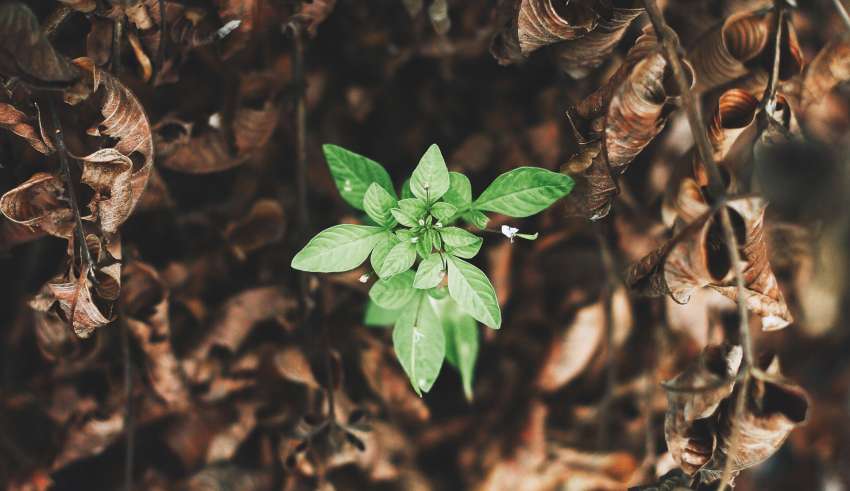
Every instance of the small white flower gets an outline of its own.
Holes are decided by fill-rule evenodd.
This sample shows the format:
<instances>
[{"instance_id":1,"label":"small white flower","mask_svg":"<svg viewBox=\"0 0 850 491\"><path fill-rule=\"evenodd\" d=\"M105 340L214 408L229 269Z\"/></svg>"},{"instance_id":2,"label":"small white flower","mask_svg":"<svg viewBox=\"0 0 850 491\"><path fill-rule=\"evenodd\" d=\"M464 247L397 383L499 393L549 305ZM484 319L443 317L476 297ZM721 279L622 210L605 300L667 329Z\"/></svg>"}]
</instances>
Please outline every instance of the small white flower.
<instances>
[{"instance_id":1,"label":"small white flower","mask_svg":"<svg viewBox=\"0 0 850 491\"><path fill-rule=\"evenodd\" d=\"M216 36L219 40L224 38L241 25L242 21L238 19L232 20L226 23L226 24L216 31Z\"/></svg>"},{"instance_id":2,"label":"small white flower","mask_svg":"<svg viewBox=\"0 0 850 491\"><path fill-rule=\"evenodd\" d=\"M507 225L502 225L501 232L505 237L509 238L512 243L514 242L514 239L519 230L518 228L511 227Z\"/></svg>"},{"instance_id":3,"label":"small white flower","mask_svg":"<svg viewBox=\"0 0 850 491\"><path fill-rule=\"evenodd\" d=\"M435 228L439 228L438 229L443 227L443 224L439 221L435 223Z\"/></svg>"},{"instance_id":4,"label":"small white flower","mask_svg":"<svg viewBox=\"0 0 850 491\"><path fill-rule=\"evenodd\" d=\"M370 277L371 276L367 273L365 274L363 274L360 276L358 281L365 284L366 283L367 283Z\"/></svg>"},{"instance_id":5,"label":"small white flower","mask_svg":"<svg viewBox=\"0 0 850 491\"><path fill-rule=\"evenodd\" d=\"M210 116L208 120L208 125L213 128L216 129L221 129L221 117L220 113L215 113L211 115Z\"/></svg>"},{"instance_id":6,"label":"small white flower","mask_svg":"<svg viewBox=\"0 0 850 491\"><path fill-rule=\"evenodd\" d=\"M420 226L424 226L425 222L425 220L423 219L419 219L418 222Z\"/></svg>"},{"instance_id":7,"label":"small white flower","mask_svg":"<svg viewBox=\"0 0 850 491\"><path fill-rule=\"evenodd\" d=\"M411 239L411 243L415 243L418 242L418 237L412 237Z\"/></svg>"},{"instance_id":8,"label":"small white flower","mask_svg":"<svg viewBox=\"0 0 850 491\"><path fill-rule=\"evenodd\" d=\"M351 192L353 189L351 181L348 179L346 179L344 183L343 189L347 192Z\"/></svg>"}]
</instances>

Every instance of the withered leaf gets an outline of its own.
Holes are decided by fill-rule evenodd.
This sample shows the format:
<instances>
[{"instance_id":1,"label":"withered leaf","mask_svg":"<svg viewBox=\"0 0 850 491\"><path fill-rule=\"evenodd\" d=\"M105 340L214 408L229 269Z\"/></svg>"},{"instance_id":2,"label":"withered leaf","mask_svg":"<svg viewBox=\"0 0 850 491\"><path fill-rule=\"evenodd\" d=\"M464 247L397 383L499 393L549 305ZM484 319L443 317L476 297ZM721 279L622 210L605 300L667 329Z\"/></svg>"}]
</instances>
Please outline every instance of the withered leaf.
<instances>
[{"instance_id":1,"label":"withered leaf","mask_svg":"<svg viewBox=\"0 0 850 491\"><path fill-rule=\"evenodd\" d=\"M55 50L40 28L37 19L28 6L16 1L0 3L0 72L8 76L16 76L28 81L52 82L64 84L68 84L79 78L79 73L69 61Z\"/></svg>"},{"instance_id":2,"label":"withered leaf","mask_svg":"<svg viewBox=\"0 0 850 491\"><path fill-rule=\"evenodd\" d=\"M223 171L242 164L266 144L276 128L279 108L275 102L267 101L260 110L244 107L239 108L234 116L233 126L236 154L231 155L225 132L215 128L208 128L207 131L197 136L193 135L180 145L171 145L171 153L163 154L162 165L167 168L185 173L202 174ZM193 127L186 127L191 131ZM157 135L159 140L163 136Z\"/></svg>"},{"instance_id":3,"label":"withered leaf","mask_svg":"<svg viewBox=\"0 0 850 491\"><path fill-rule=\"evenodd\" d=\"M803 111L812 104L817 102L829 93L839 83L850 80L850 35L845 35L828 42L807 66L803 75L801 104Z\"/></svg>"},{"instance_id":4,"label":"withered leaf","mask_svg":"<svg viewBox=\"0 0 850 491\"><path fill-rule=\"evenodd\" d=\"M44 140L34 125L35 124L30 117L10 104L4 103L0 103L0 126L25 139L34 149L43 154L49 154L53 152L52 144Z\"/></svg>"},{"instance_id":5,"label":"withered leaf","mask_svg":"<svg viewBox=\"0 0 850 491\"><path fill-rule=\"evenodd\" d=\"M521 0L517 20L519 44L523 55L527 56L532 52L544 46L560 41L573 39L583 36L595 27L597 20L597 15L587 1L558 2L551 0Z\"/></svg>"},{"instance_id":6,"label":"withered leaf","mask_svg":"<svg viewBox=\"0 0 850 491\"><path fill-rule=\"evenodd\" d=\"M262 199L255 202L248 214L235 222L231 222L224 231L224 235L237 258L244 260L249 253L269 244L277 241L281 238L285 225L284 212L278 201L270 199Z\"/></svg>"},{"instance_id":7,"label":"withered leaf","mask_svg":"<svg viewBox=\"0 0 850 491\"><path fill-rule=\"evenodd\" d=\"M303 25L311 36L315 36L319 25L332 13L336 4L336 0L313 0L309 2L302 3L298 13L294 16L292 20Z\"/></svg>"},{"instance_id":8,"label":"withered leaf","mask_svg":"<svg viewBox=\"0 0 850 491\"><path fill-rule=\"evenodd\" d=\"M65 188L62 180L52 174L40 172L30 177L27 181L8 191L0 199L0 211L10 220L15 223L44 231L49 234L66 238L72 235L74 227L72 211L65 195Z\"/></svg>"}]
</instances>

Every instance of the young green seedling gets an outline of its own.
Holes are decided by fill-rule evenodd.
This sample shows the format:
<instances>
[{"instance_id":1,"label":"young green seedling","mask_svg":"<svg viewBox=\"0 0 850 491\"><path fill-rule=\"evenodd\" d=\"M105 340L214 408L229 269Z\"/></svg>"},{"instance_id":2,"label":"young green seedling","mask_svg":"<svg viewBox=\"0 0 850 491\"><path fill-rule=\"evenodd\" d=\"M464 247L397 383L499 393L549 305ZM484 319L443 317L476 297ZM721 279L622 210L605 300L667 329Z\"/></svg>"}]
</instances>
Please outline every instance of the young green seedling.
<instances>
[{"instance_id":1,"label":"young green seedling","mask_svg":"<svg viewBox=\"0 0 850 491\"><path fill-rule=\"evenodd\" d=\"M397 197L388 173L380 164L337 146L326 144L323 148L332 175L343 199L358 210L364 211L373 225L339 224L320 232L293 258L291 265L294 269L313 272L342 272L356 268L368 259L379 279L370 289L365 324L370 325L394 325L393 342L396 354L417 393L428 392L434 384L445 358L460 371L466 397L472 398L473 371L479 347L477 321L495 330L501 326L501 313L494 288L484 272L468 261L478 254L484 240L466 228L487 229L488 216L483 212L493 212L513 217L526 217L538 213L569 193L575 185L569 176L534 167L519 167L499 176L473 201L469 178L457 172L449 172L438 145L430 146ZM523 234L516 228L505 225L500 232L513 242L515 238L534 240L538 234ZM462 221L470 227L457 226Z\"/></svg>"}]
</instances>

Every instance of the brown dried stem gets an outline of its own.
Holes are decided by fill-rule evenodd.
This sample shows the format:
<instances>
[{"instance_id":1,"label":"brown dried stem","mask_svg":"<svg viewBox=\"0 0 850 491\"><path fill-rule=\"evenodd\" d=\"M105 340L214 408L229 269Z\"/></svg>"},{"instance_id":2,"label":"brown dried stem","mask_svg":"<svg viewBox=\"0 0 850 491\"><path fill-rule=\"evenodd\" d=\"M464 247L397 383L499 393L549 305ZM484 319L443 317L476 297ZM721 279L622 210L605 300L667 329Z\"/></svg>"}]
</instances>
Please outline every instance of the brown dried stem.
<instances>
[{"instance_id":1,"label":"brown dried stem","mask_svg":"<svg viewBox=\"0 0 850 491\"><path fill-rule=\"evenodd\" d=\"M609 434L609 412L617 377L617 370L613 339L614 322L613 317L613 295L617 285L622 281L616 276L617 267L608 242L608 236L604 227L601 223L597 223L597 240L599 244L603 265L606 271L607 280L603 293L603 300L605 327L604 341L607 353L607 359L605 389L599 410L599 428L597 444L599 450L607 449Z\"/></svg>"},{"instance_id":2,"label":"brown dried stem","mask_svg":"<svg viewBox=\"0 0 850 491\"><path fill-rule=\"evenodd\" d=\"M124 469L124 485L125 491L132 491L133 487L133 478L135 431L135 417L132 404L132 394L133 390L132 377L132 366L129 342L129 328L125 319L125 312L120 308L119 317L120 321L122 357L124 365L123 370L125 394L125 403L124 426L126 433L126 439Z\"/></svg>"},{"instance_id":3,"label":"brown dried stem","mask_svg":"<svg viewBox=\"0 0 850 491\"><path fill-rule=\"evenodd\" d=\"M835 7L848 29L850 29L850 16L847 11L842 2L842 0L833 0Z\"/></svg>"},{"instance_id":4,"label":"brown dried stem","mask_svg":"<svg viewBox=\"0 0 850 491\"><path fill-rule=\"evenodd\" d=\"M709 198L720 207L719 211L726 245L733 267L736 281L738 310L740 319L739 330L740 341L743 347L743 357L740 370L744 375L736 404L736 414L741 414L746 400L746 393L752 365L752 342L750 337L745 285L742 270L740 254L725 200L725 187L718 167L713 157L712 147L708 138L708 133L699 114L699 108L691 91L679 57L680 47L677 34L667 25L655 0L644 0L644 4L653 26L657 33L666 57L673 71L674 78L681 94L682 101L698 151L709 177L708 190ZM727 481L723 479L718 489L722 491ZM727 463L723 476L732 471ZM731 447L733 452L737 449L734 443ZM729 456L728 462L734 461L733 456Z\"/></svg>"},{"instance_id":5,"label":"brown dried stem","mask_svg":"<svg viewBox=\"0 0 850 491\"><path fill-rule=\"evenodd\" d=\"M71 176L67 147L66 147L57 110L52 98L49 100L51 116L54 129L54 145L59 156L62 176L64 184L68 193L69 199L74 217L75 225L75 238L76 246L79 250L81 266L81 271L92 271L93 263L86 241L75 188Z\"/></svg>"}]
</instances>

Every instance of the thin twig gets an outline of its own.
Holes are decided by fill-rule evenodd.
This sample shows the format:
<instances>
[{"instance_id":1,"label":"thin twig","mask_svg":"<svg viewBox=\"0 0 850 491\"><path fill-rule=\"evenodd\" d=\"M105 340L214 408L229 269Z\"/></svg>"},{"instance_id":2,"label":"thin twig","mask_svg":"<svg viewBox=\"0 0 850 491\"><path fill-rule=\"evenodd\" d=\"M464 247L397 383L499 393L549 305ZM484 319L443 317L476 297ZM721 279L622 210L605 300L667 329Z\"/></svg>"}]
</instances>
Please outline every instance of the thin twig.
<instances>
[{"instance_id":1,"label":"thin twig","mask_svg":"<svg viewBox=\"0 0 850 491\"><path fill-rule=\"evenodd\" d=\"M125 403L124 426L126 434L125 460L124 465L125 491L132 491L133 484L135 421L132 402L132 394L133 390L132 377L132 364L130 356L129 339L129 328L125 319L123 309L120 313L122 356L123 356L124 370Z\"/></svg>"},{"instance_id":2,"label":"thin twig","mask_svg":"<svg viewBox=\"0 0 850 491\"><path fill-rule=\"evenodd\" d=\"M112 55L111 66L113 75L117 78L119 77L122 69L121 62L121 44L123 33L123 18L119 16L119 18L115 20L114 24L112 42Z\"/></svg>"},{"instance_id":3,"label":"thin twig","mask_svg":"<svg viewBox=\"0 0 850 491\"><path fill-rule=\"evenodd\" d=\"M761 106L764 110L763 114L771 118L775 108L776 93L778 85L781 57L781 44L785 23L786 13L784 0L776 0L776 19L773 64L761 103Z\"/></svg>"},{"instance_id":4,"label":"thin twig","mask_svg":"<svg viewBox=\"0 0 850 491\"><path fill-rule=\"evenodd\" d=\"M677 34L667 25L655 0L644 0L644 5L664 51L666 58L672 69L682 100L699 154L709 177L708 194L712 201L721 204L719 212L728 254L733 266L737 291L737 301L739 317L739 335L743 350L743 357L740 370L744 375L736 403L736 414L740 414L746 400L750 372L752 365L752 343L749 330L749 315L746 303L746 293L740 254L727 206L723 205L726 198L725 187L718 167L714 159L711 145L708 139L708 133L700 115L698 106L687 82L679 55L680 47ZM734 431L724 474L731 471L730 465L736 451L737 431ZM718 490L723 491L725 482L723 480Z\"/></svg>"},{"instance_id":5,"label":"thin twig","mask_svg":"<svg viewBox=\"0 0 850 491\"><path fill-rule=\"evenodd\" d=\"M90 271L93 263L86 241L75 188L72 181L67 148L65 144L58 113L52 98L48 98L52 121L54 128L54 145L59 156L62 176L64 184L67 190L75 223L75 235L76 245L80 255L81 270L86 270Z\"/></svg>"},{"instance_id":6,"label":"thin twig","mask_svg":"<svg viewBox=\"0 0 850 491\"><path fill-rule=\"evenodd\" d=\"M850 29L850 16L847 11L842 2L842 0L833 0L835 7L848 29Z\"/></svg>"},{"instance_id":7,"label":"thin twig","mask_svg":"<svg viewBox=\"0 0 850 491\"><path fill-rule=\"evenodd\" d=\"M604 324L605 328L605 344L607 352L606 377L604 393L600 403L598 423L599 427L597 446L600 450L606 449L609 436L609 412L617 376L617 370L615 352L613 341L614 322L613 317L613 293L620 281L616 274L618 269L607 241L607 235L604 228L604 224L598 223L596 227L597 235L597 241L599 245L602 261L606 274L606 280L603 292L603 306L605 318Z\"/></svg>"}]
</instances>

